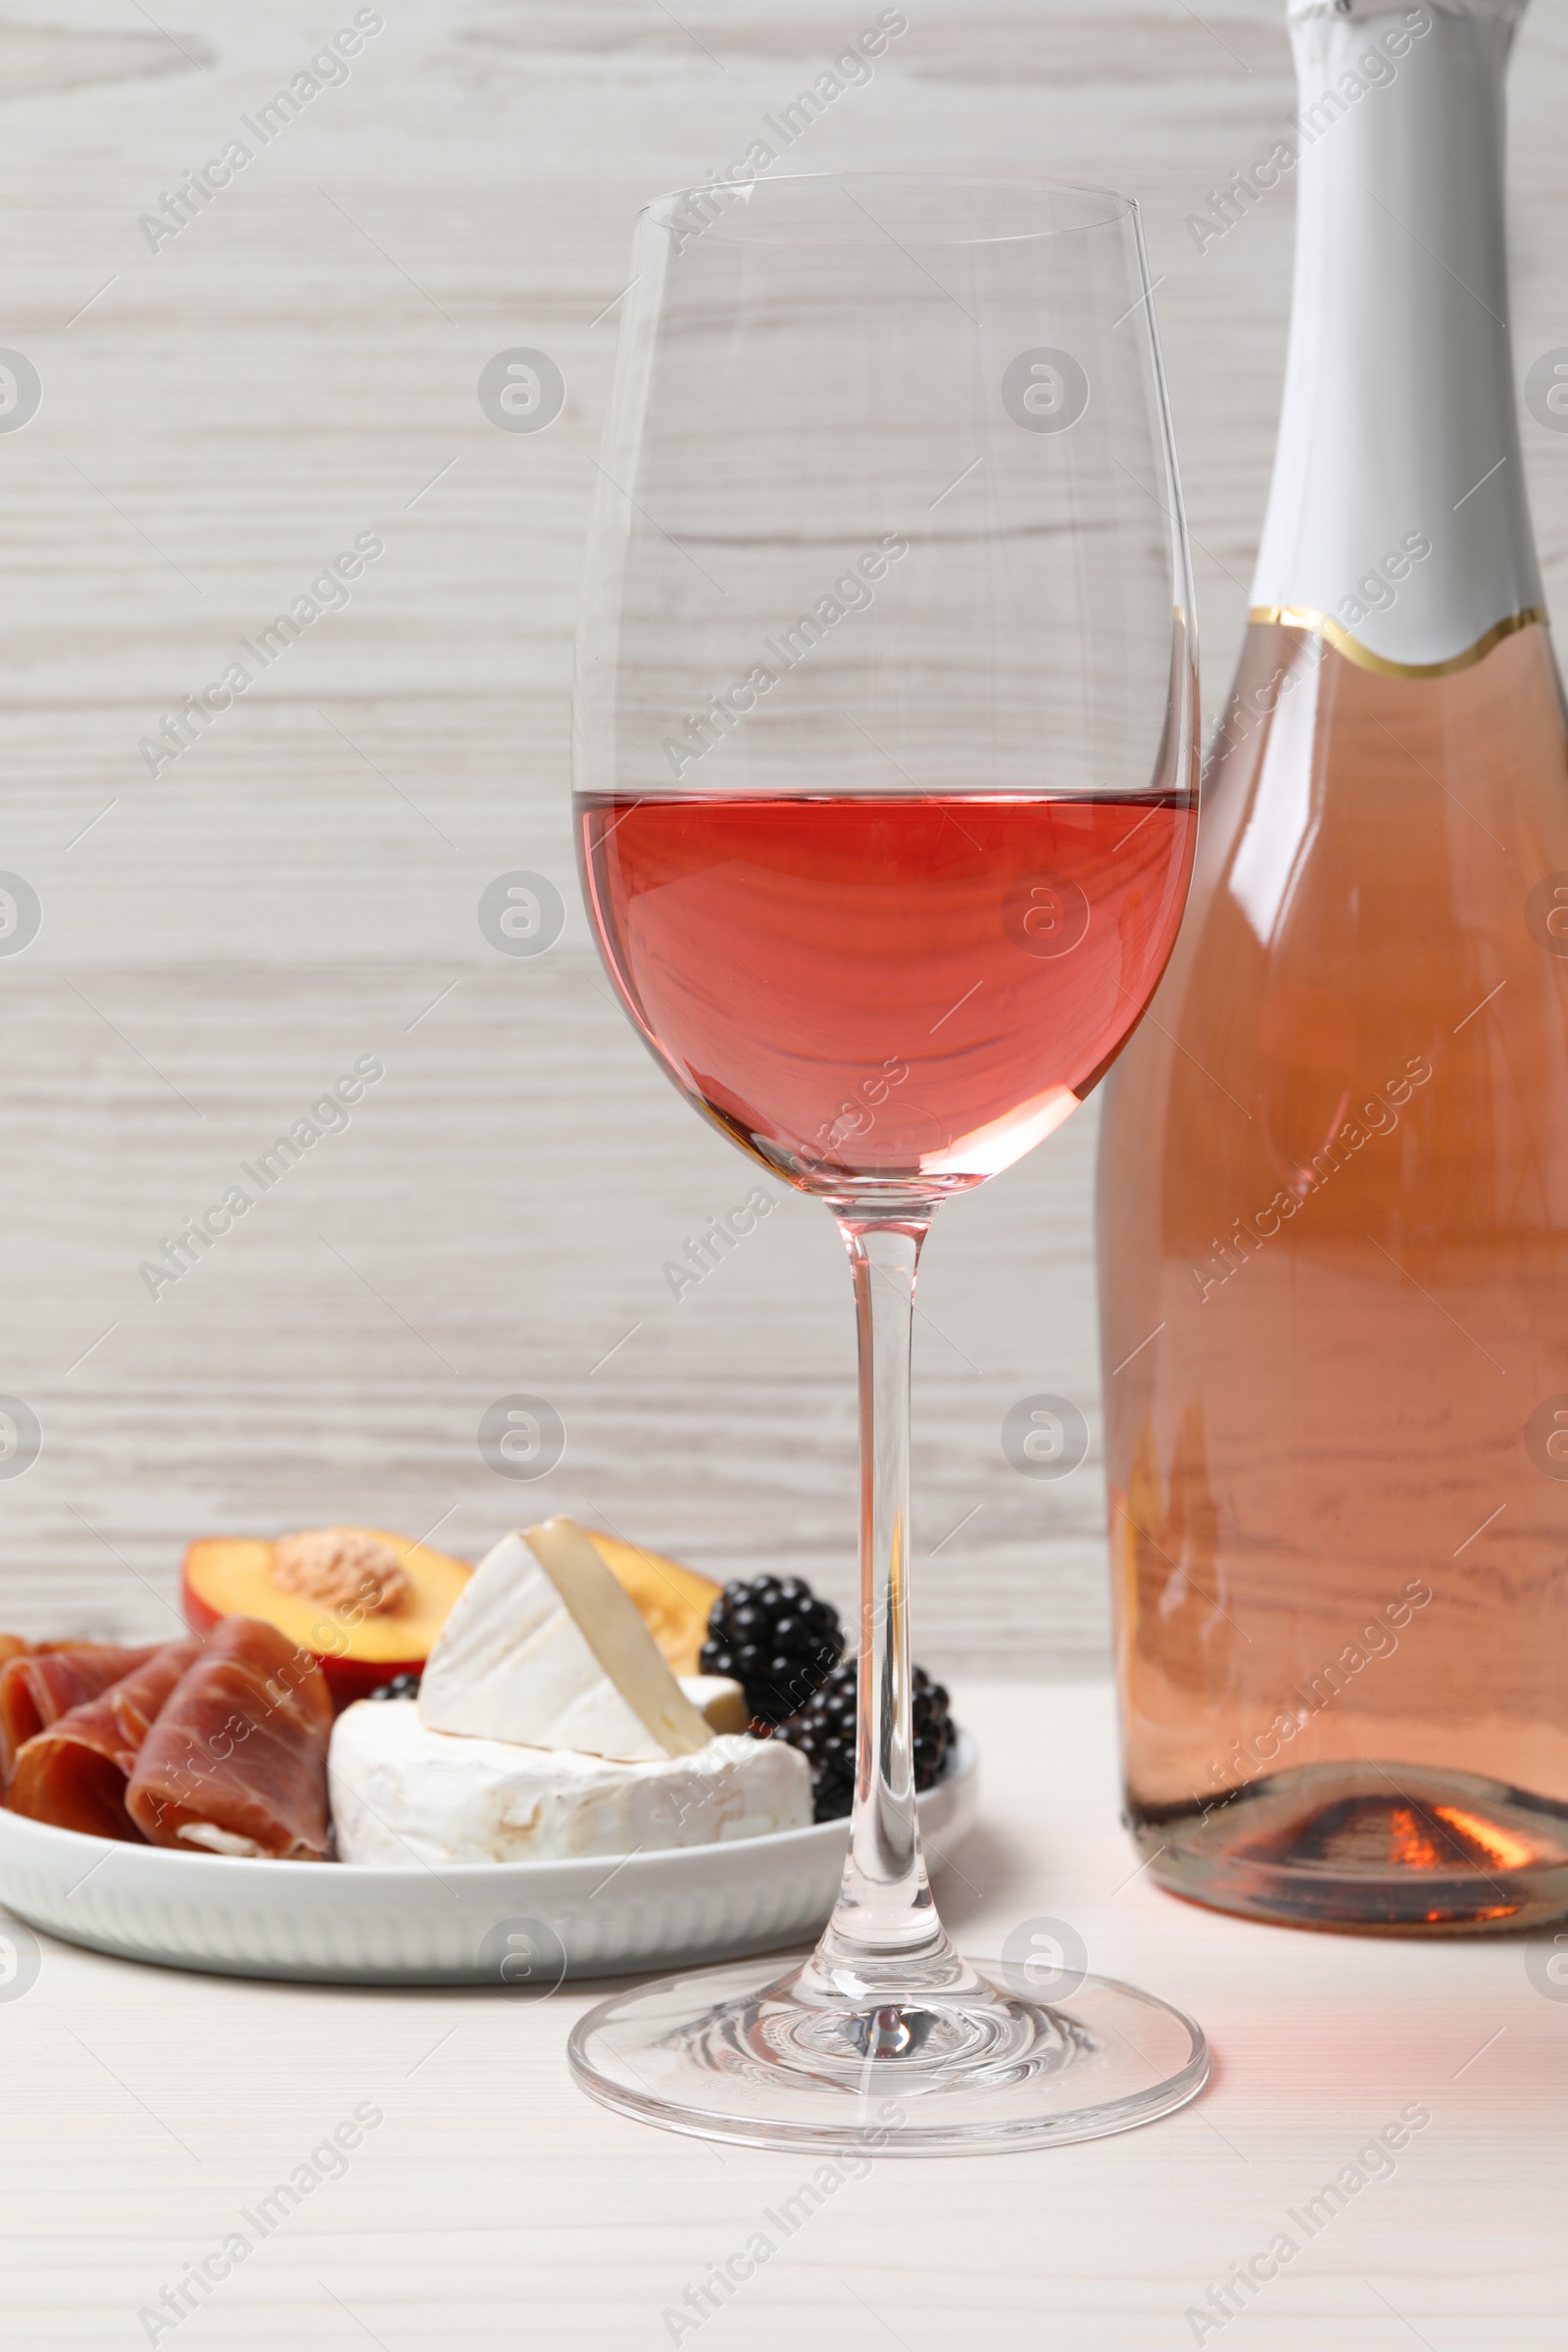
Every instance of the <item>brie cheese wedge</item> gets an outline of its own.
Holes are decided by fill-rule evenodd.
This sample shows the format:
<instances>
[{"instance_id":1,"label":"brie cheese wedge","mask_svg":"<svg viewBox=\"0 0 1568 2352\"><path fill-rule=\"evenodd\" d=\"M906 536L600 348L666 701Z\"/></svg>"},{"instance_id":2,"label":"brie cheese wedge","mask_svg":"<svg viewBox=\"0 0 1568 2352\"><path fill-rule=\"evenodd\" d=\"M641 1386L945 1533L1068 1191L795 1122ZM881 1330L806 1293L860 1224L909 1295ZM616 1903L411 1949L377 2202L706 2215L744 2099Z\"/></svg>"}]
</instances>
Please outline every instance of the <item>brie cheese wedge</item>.
<instances>
[{"instance_id":1,"label":"brie cheese wedge","mask_svg":"<svg viewBox=\"0 0 1568 2352\"><path fill-rule=\"evenodd\" d=\"M813 1818L810 1774L804 1755L783 1741L737 1737L713 1739L697 1754L629 1763L570 1750L551 1750L426 1729L413 1700L355 1702L334 1723L329 1757L330 1795L340 1859L345 1863L393 1867L626 1855L710 1844L808 1827Z\"/></svg>"},{"instance_id":2,"label":"brie cheese wedge","mask_svg":"<svg viewBox=\"0 0 1568 2352\"><path fill-rule=\"evenodd\" d=\"M559 1518L502 1540L482 1561L452 1610L425 1665L417 1705L420 1721L428 1731L580 1751L630 1763L696 1753L712 1738L710 1727L677 1683L635 1604L581 1529L568 1519Z\"/></svg>"}]
</instances>

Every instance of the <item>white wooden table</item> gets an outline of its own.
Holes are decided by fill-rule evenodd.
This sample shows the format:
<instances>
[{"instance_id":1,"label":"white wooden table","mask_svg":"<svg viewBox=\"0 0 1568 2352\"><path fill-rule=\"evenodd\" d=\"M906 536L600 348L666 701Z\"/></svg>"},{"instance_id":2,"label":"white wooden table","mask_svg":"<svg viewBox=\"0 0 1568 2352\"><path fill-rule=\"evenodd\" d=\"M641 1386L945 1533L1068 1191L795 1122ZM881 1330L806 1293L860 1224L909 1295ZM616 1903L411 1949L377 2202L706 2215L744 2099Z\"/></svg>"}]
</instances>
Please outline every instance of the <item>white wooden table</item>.
<instances>
[{"instance_id":1,"label":"white wooden table","mask_svg":"<svg viewBox=\"0 0 1568 2352\"><path fill-rule=\"evenodd\" d=\"M717 1573L792 1564L848 1599L854 1509L853 1345L843 1258L822 1211L793 1199L719 1274L675 1303L660 1267L752 1178L657 1075L607 998L579 914L537 962L496 955L475 920L484 884L518 866L553 875L570 902L566 701L583 535L634 205L719 166L879 11L813 0L385 0L385 28L176 235L152 250L137 220L295 76L355 9L137 0L14 0L0 28L0 342L37 367L43 405L0 445L0 862L39 892L43 930L0 969L6 1114L0 1171L0 1389L37 1413L43 1453L0 1488L0 1625L152 1636L172 1626L180 1546L191 1534L369 1520L479 1553L525 1503L612 1524ZM958 1685L987 1750L989 1823L947 1890L959 1924L990 1940L1041 1911L1077 1921L1097 1959L1193 2004L1220 2046L1218 2086L1192 2115L1102 2149L967 2167L884 2166L844 2194L704 2336L711 2344L1173 2346L1193 2339L1180 2314L1410 2096L1432 2105L1431 2131L1226 2336L1265 2344L1519 2348L1562 2338L1551 2309L1564 2014L1529 1992L1518 1946L1409 1947L1285 1936L1204 1919L1125 1877L1098 1701L1046 1682L1103 1669L1105 1611L1091 1223L1092 1109L1022 1166L944 1216L928 1252L917 1353L918 1654L937 1671L1042 1677L1011 1692ZM36 1988L1 2013L4 2298L17 2341L100 2351L144 2340L135 2309L365 2097L386 2120L179 2342L622 2345L669 2341L659 2312L795 2183L792 2167L642 2134L584 2106L559 2061L568 1998L534 2013L460 1996L330 1995L167 1979L51 1948ZM1208 711L1220 703L1242 625L1282 368L1294 200L1287 188L1200 257L1184 220L1277 136L1292 93L1278 0L908 0L908 29L792 151L789 169L989 168L1125 185L1143 199L1194 528ZM1556 0L1538 0L1513 76L1515 330L1521 364L1568 342L1562 276L1568 33ZM362 1054L386 1078L212 1253L155 1302L136 1269ZM387 551L193 748L150 777L137 743L363 531ZM1097 1444L1077 1477L1042 1488L1007 1469L999 1428L1019 1396L1044 1389L1079 1399ZM536 1489L505 1486L474 1443L484 1406L515 1389L552 1398L569 1433L562 1467ZM498 432L475 398L483 363L520 343L558 358L568 399L548 433ZM1552 601L1568 582L1568 440L1525 418L1526 454Z\"/></svg>"},{"instance_id":2,"label":"white wooden table","mask_svg":"<svg viewBox=\"0 0 1568 2352\"><path fill-rule=\"evenodd\" d=\"M573 2087L563 2056L568 2027L595 1990L568 1984L544 2001L453 1990L372 1993L229 1982L138 1968L44 1941L36 1984L0 2011L7 2342L106 2352L150 2340L137 2315L237 2231L249 2249L160 2343L220 2352L334 2352L376 2341L388 2352L650 2351L676 2341L723 2352L871 2352L893 2343L912 2352L1174 2352L1198 2339L1186 2314L1285 2230L1300 2249L1239 2315L1201 2339L1278 2351L1558 2352L1568 2284L1561 2208L1568 2008L1533 1988L1518 1939L1406 1944L1302 1935L1224 1920L1155 1890L1117 1832L1108 1695L1102 1687L972 1682L956 1697L981 1740L985 1818L937 1879L946 1917L972 1951L994 1951L1023 1922L1064 1922L1084 1938L1092 1966L1157 1990L1200 2017L1217 2053L1213 2087L1181 2115L1113 2140L1025 2156L878 2162L783 2217L812 2163L687 2140L610 2116ZM1431 2118L1313 2236L1293 2221L1411 2102ZM760 2230L775 2251L699 2328L679 2329L662 2317ZM262 2206L359 2109L361 2145L318 2160L319 2185Z\"/></svg>"}]
</instances>

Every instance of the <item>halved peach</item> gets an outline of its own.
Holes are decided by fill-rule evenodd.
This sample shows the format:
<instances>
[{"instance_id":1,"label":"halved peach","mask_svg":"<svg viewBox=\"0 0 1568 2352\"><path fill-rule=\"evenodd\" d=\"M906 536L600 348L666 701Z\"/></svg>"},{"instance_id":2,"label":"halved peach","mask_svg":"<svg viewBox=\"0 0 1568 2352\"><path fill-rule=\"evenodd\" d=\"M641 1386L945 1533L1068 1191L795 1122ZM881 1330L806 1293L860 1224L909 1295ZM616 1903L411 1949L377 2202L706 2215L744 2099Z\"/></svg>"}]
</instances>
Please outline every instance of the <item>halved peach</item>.
<instances>
[{"instance_id":1,"label":"halved peach","mask_svg":"<svg viewBox=\"0 0 1568 2352\"><path fill-rule=\"evenodd\" d=\"M434 1642L473 1570L467 1563L396 1534L366 1528L355 1531L395 1552L413 1587L400 1605L376 1611L335 1610L308 1597L281 1590L273 1581L274 1544L267 1539L223 1538L195 1540L187 1548L182 1577L182 1607L191 1630L204 1633L227 1615L250 1616L271 1624L321 1666L338 1710L402 1673L419 1673Z\"/></svg>"},{"instance_id":2,"label":"halved peach","mask_svg":"<svg viewBox=\"0 0 1568 2352\"><path fill-rule=\"evenodd\" d=\"M338 1612L277 1587L272 1578L275 1544L265 1539L225 1538L197 1540L186 1550L182 1581L182 1610L193 1632L207 1631L224 1615L249 1615L272 1624L320 1664L338 1710L403 1673L417 1674L472 1570L466 1563L394 1534L365 1528L357 1531L396 1552L415 1590L400 1607L363 1614ZM675 1561L602 1531L588 1530L593 1544L636 1603L673 1673L695 1676L710 1610L721 1587Z\"/></svg>"}]
</instances>

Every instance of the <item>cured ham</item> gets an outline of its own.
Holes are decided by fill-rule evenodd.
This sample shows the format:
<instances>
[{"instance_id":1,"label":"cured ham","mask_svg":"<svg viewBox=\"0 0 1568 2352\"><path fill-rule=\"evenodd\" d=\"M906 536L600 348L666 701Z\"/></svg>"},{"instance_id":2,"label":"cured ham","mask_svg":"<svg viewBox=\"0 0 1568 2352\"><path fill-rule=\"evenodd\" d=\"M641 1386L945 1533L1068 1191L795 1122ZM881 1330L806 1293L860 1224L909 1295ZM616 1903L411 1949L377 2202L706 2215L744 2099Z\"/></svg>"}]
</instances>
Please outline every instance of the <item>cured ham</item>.
<instances>
[{"instance_id":1,"label":"cured ham","mask_svg":"<svg viewBox=\"0 0 1568 2352\"><path fill-rule=\"evenodd\" d=\"M151 1843L232 1855L320 1859L327 1849L327 1750L333 1711L326 1682L315 1660L272 1627L255 1618L223 1619L168 1697L138 1755L124 1799L130 1820Z\"/></svg>"},{"instance_id":2,"label":"cured ham","mask_svg":"<svg viewBox=\"0 0 1568 2352\"><path fill-rule=\"evenodd\" d=\"M99 1696L105 1690L149 1661L159 1645L132 1648L98 1643L70 1645L9 1658L0 1668L0 1792L7 1792L21 1746L72 1709Z\"/></svg>"},{"instance_id":3,"label":"cured ham","mask_svg":"<svg viewBox=\"0 0 1568 2352\"><path fill-rule=\"evenodd\" d=\"M56 1826L125 1841L144 1842L124 1804L128 1780L147 1734L162 1708L205 1644L201 1638L167 1643L95 1698L74 1707L25 1742L18 1754L7 1796L11 1810Z\"/></svg>"}]
</instances>

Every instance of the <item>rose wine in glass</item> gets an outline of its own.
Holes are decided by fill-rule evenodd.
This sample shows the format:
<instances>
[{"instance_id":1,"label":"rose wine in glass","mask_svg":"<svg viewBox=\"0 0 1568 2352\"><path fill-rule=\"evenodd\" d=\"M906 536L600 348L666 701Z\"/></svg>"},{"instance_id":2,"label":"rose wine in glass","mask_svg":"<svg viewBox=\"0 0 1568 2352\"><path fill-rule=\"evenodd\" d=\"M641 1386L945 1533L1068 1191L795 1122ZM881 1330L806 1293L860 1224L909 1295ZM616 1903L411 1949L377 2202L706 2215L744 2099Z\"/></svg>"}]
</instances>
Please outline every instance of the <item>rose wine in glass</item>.
<instances>
[{"instance_id":1,"label":"rose wine in glass","mask_svg":"<svg viewBox=\"0 0 1568 2352\"><path fill-rule=\"evenodd\" d=\"M1159 1334L1108 1388L1106 1438L1129 1818L1153 1877L1221 1908L1297 1925L1417 1935L1534 1927L1568 1914L1568 736L1525 497L1508 335L1503 206L1503 73L1519 5L1452 0L1444 8L1347 23L1326 6L1293 10L1302 111L1295 313L1275 476L1241 668L1213 750L1194 903L1155 1011L1114 1080L1102 1129L1101 1284L1105 1362ZM1352 66L1365 102L1332 119Z\"/></svg>"},{"instance_id":2,"label":"rose wine in glass","mask_svg":"<svg viewBox=\"0 0 1568 2352\"><path fill-rule=\"evenodd\" d=\"M1045 183L864 176L777 179L661 198L642 215L603 457L579 644L574 753L579 859L597 942L629 1017L673 1084L742 1150L832 1209L849 1254L858 1313L862 1464L858 1756L845 1878L832 1920L813 1954L735 1961L613 1997L577 2026L571 2063L593 2096L664 2127L755 2143L918 2154L1034 2146L1115 2132L1180 2105L1202 2085L1208 2062L1199 2029L1153 1997L1100 1978L1049 1998L1039 1965L960 1956L935 1915L913 1807L908 1624L909 1325L919 1249L939 1202L1011 1164L1070 1114L1132 1034L1172 952L1195 852L1197 703L1187 551L1137 211L1119 196Z\"/></svg>"},{"instance_id":3,"label":"rose wine in glass","mask_svg":"<svg viewBox=\"0 0 1568 2352\"><path fill-rule=\"evenodd\" d=\"M682 1092L793 1181L830 1194L844 1178L913 1177L937 1195L966 1189L1011 1163L1067 1116L1115 1054L1167 960L1182 909L1197 816L1191 797L1171 792L1098 798L983 796L583 799L581 851L596 930L630 1013Z\"/></svg>"}]
</instances>

